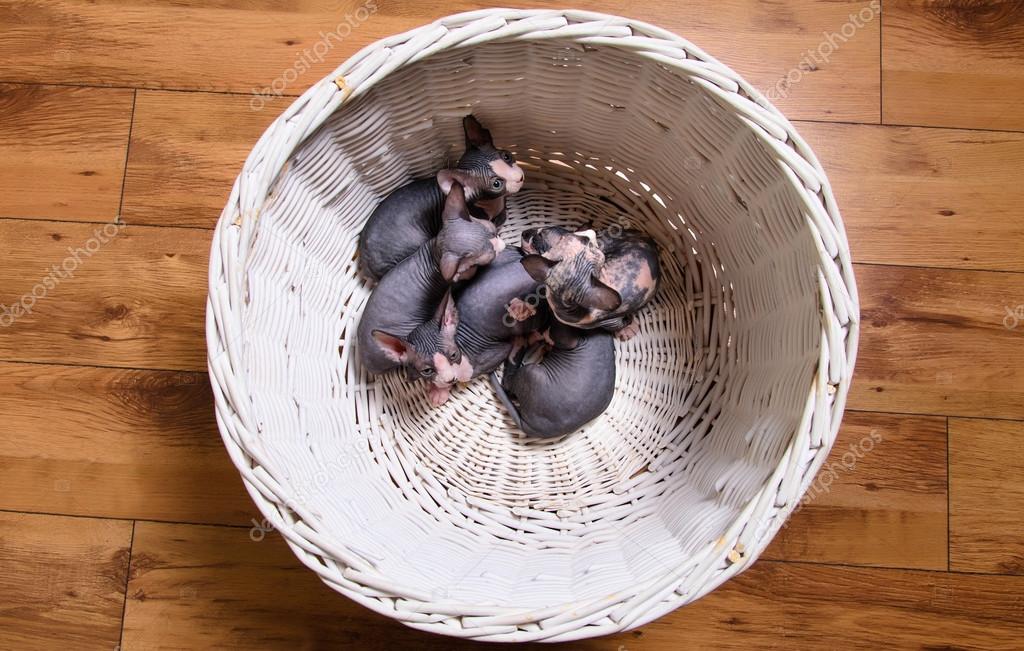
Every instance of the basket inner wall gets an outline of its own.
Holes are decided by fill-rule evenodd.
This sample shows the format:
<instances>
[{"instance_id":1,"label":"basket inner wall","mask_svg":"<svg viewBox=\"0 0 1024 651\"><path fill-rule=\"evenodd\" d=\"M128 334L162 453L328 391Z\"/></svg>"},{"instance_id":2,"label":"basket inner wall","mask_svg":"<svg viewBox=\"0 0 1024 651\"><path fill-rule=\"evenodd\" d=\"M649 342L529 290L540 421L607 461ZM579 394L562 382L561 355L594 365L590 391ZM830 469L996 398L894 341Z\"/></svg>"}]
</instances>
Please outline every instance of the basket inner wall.
<instances>
[{"instance_id":1,"label":"basket inner wall","mask_svg":"<svg viewBox=\"0 0 1024 651\"><path fill-rule=\"evenodd\" d=\"M489 44L434 55L388 75L370 92L342 108L294 154L259 216L257 239L247 269L246 358L261 447L301 507L319 521L321 535L344 544L396 583L459 602L536 607L596 596L654 579L681 567L717 540L778 466L804 412L820 344L816 254L796 188L747 124L676 72L623 50L540 40ZM550 223L641 228L659 240L665 284L641 316L641 335L617 346L617 391L609 411L577 433L554 441L525 441L504 417L483 377L460 389L442 409L429 409L421 388L392 375L373 381L359 368L351 341L369 290L357 275L354 253L362 223L385 193L458 158L462 147L461 117L472 111L491 129L499 146L512 149L527 169L527 187L511 200L503 238L516 245L520 229Z\"/></svg>"}]
</instances>

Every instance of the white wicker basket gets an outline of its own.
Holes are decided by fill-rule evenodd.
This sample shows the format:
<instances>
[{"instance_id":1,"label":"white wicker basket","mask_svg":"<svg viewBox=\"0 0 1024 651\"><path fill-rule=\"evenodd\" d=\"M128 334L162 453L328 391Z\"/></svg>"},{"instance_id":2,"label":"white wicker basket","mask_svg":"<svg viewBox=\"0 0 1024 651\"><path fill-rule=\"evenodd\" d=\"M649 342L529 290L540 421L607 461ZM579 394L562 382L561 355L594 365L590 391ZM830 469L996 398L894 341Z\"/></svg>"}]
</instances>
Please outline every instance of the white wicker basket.
<instances>
[{"instance_id":1,"label":"white wicker basket","mask_svg":"<svg viewBox=\"0 0 1024 651\"><path fill-rule=\"evenodd\" d=\"M858 304L845 233L823 169L789 122L736 73L670 32L640 22L586 12L494 9L461 14L370 45L296 100L265 132L246 162L215 231L211 257L207 326L210 370L222 439L257 505L302 561L333 588L373 610L430 632L495 641L570 640L635 628L703 595L754 562L797 503L834 442L851 377L857 339ZM413 178L430 174L461 151L461 118L472 111L525 166L528 186L511 199L503 237L514 244L525 225L584 222L645 229L661 243L664 281L657 299L640 314L641 335L617 346L618 381L611 408L581 431L554 441L523 440L505 417L484 378L458 390L443 408L429 409L422 390L394 374L374 381L364 373L353 350L354 333L369 290L358 277L354 252L362 223L383 194Z\"/></svg>"}]
</instances>

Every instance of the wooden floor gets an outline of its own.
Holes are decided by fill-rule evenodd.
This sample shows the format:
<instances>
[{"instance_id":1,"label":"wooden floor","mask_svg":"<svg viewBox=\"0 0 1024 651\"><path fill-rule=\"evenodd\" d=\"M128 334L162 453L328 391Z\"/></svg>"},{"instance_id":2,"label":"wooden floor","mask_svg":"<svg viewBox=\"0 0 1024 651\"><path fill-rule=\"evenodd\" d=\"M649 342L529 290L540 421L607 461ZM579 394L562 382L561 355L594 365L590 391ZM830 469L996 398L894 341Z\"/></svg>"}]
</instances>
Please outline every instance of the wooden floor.
<instances>
[{"instance_id":1,"label":"wooden floor","mask_svg":"<svg viewBox=\"0 0 1024 651\"><path fill-rule=\"evenodd\" d=\"M204 306L211 230L247 150L290 99L368 42L480 3L367 0L368 16L320 62L303 53L358 7L357 0L0 0L0 377L0 648L121 648L462 648L461 644L408 629L337 596L297 562L276 534L265 530L219 440L205 367ZM757 565L708 597L634 632L578 644L587 649L771 648L1024 648L1024 4L1015 0L865 1L727 0L574 1L567 4L630 15L662 25L694 41L767 91L815 148L835 186L848 230L862 302L863 331L856 378L827 477ZM252 92L292 78L281 97L255 97ZM832 50L826 61L804 56Z\"/></svg>"}]
</instances>

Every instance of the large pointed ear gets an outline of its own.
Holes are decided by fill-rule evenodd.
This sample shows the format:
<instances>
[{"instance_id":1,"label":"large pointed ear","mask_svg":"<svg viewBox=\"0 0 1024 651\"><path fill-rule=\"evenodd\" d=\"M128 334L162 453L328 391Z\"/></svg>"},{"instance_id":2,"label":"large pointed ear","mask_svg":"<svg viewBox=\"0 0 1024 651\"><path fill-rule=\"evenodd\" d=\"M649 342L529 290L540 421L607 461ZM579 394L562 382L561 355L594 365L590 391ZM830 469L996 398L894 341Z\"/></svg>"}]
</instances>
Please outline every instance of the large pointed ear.
<instances>
[{"instance_id":1,"label":"large pointed ear","mask_svg":"<svg viewBox=\"0 0 1024 651\"><path fill-rule=\"evenodd\" d=\"M592 227L587 229L578 231L574 233L577 237L583 238L585 244L589 244L594 246L598 245L596 232Z\"/></svg>"},{"instance_id":2,"label":"large pointed ear","mask_svg":"<svg viewBox=\"0 0 1024 651\"><path fill-rule=\"evenodd\" d=\"M588 308L606 311L612 311L618 308L621 304L621 297L618 292L606 285L596 278L591 277L591 284L580 300L580 304Z\"/></svg>"},{"instance_id":3,"label":"large pointed ear","mask_svg":"<svg viewBox=\"0 0 1024 651\"><path fill-rule=\"evenodd\" d=\"M462 170L456 169L441 169L436 176L436 180L443 193L448 196L453 186L457 183L463 186L463 192L465 197L465 186L469 185L473 180L471 176Z\"/></svg>"},{"instance_id":4,"label":"large pointed ear","mask_svg":"<svg viewBox=\"0 0 1024 651\"><path fill-rule=\"evenodd\" d=\"M463 120L466 149L484 146L493 146L493 141L490 132L472 115L466 115Z\"/></svg>"},{"instance_id":5,"label":"large pointed ear","mask_svg":"<svg viewBox=\"0 0 1024 651\"><path fill-rule=\"evenodd\" d=\"M492 249L489 250L480 255L467 254L460 256L453 252L444 252L439 266L442 276L449 284L470 278L475 274L475 267L488 264L496 257Z\"/></svg>"},{"instance_id":6,"label":"large pointed ear","mask_svg":"<svg viewBox=\"0 0 1024 651\"><path fill-rule=\"evenodd\" d=\"M379 347L388 359L397 363L404 363L407 359L409 344L403 339L394 335L378 330L373 330L371 334Z\"/></svg>"},{"instance_id":7,"label":"large pointed ear","mask_svg":"<svg viewBox=\"0 0 1024 651\"><path fill-rule=\"evenodd\" d=\"M442 254L439 266L441 274L446 282L451 283L458 272L460 257L455 253L449 251Z\"/></svg>"},{"instance_id":8,"label":"large pointed ear","mask_svg":"<svg viewBox=\"0 0 1024 651\"><path fill-rule=\"evenodd\" d=\"M538 283L545 283L551 270L557 263L547 259L541 255L533 254L522 257L520 262L531 277Z\"/></svg>"},{"instance_id":9,"label":"large pointed ear","mask_svg":"<svg viewBox=\"0 0 1024 651\"><path fill-rule=\"evenodd\" d=\"M449 289L442 300L435 314L442 336L449 336L453 337L458 326L458 314L455 300L452 296L451 290Z\"/></svg>"},{"instance_id":10,"label":"large pointed ear","mask_svg":"<svg viewBox=\"0 0 1024 651\"><path fill-rule=\"evenodd\" d=\"M436 178L437 182L443 193L447 195L450 191L452 186L457 180L456 175L456 171L451 169L442 169L437 173Z\"/></svg>"},{"instance_id":11,"label":"large pointed ear","mask_svg":"<svg viewBox=\"0 0 1024 651\"><path fill-rule=\"evenodd\" d=\"M456 181L451 184L445 203L443 211L443 217L444 221L454 220L461 218L467 220L472 219L467 207L465 192L463 186L460 182Z\"/></svg>"}]
</instances>

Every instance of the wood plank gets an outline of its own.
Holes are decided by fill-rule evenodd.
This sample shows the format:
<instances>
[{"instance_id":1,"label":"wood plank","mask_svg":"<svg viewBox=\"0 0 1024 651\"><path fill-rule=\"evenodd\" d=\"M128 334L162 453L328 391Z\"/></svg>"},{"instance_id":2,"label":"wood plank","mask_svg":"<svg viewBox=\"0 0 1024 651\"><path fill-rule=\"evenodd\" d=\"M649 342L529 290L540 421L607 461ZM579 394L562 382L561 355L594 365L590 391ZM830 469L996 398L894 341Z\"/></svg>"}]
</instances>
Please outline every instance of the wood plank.
<instances>
[{"instance_id":1,"label":"wood plank","mask_svg":"<svg viewBox=\"0 0 1024 651\"><path fill-rule=\"evenodd\" d=\"M0 345L0 360L27 361L184 370L205 370L204 317L207 269L211 232L206 230L45 222L0 219L0 278L6 279L0 288Z\"/></svg>"},{"instance_id":2,"label":"wood plank","mask_svg":"<svg viewBox=\"0 0 1024 651\"><path fill-rule=\"evenodd\" d=\"M992 2L912 0L896 0L885 4L882 46L883 116L885 123L1018 130L1024 129L1024 5L1018 2Z\"/></svg>"},{"instance_id":3,"label":"wood plank","mask_svg":"<svg viewBox=\"0 0 1024 651\"><path fill-rule=\"evenodd\" d=\"M1019 596L1024 588L1022 577L980 576L935 572L760 562L704 599L642 628L643 644L628 644L626 636L613 637L631 649L678 649L683 636L689 648L865 649L1019 649L1024 630L1024 607Z\"/></svg>"},{"instance_id":4,"label":"wood plank","mask_svg":"<svg viewBox=\"0 0 1024 651\"><path fill-rule=\"evenodd\" d=\"M425 0L395 3L372 0L306 0L286 6L274 0L220 0L214 3L186 0L171 4L142 0L128 2L64 0L28 9L14 2L0 6L0 23L9 25L8 36L0 44L0 60L7 61L3 78L13 80L252 93L271 87L295 96L334 69L349 56L372 41L416 27L452 13L502 4L467 0L439 4ZM870 18L843 43L832 34L841 34L851 15L873 16L871 0L848 0L777 4L751 0L731 0L698 6L666 0L623 3L612 0L580 0L573 7L638 17L676 32L735 68L758 88L768 90L789 75L792 81L777 102L790 117L879 122L879 19ZM545 0L528 0L516 4L525 8L551 8ZM808 51L815 51L818 61L803 62ZM225 47L224 34L231 34L230 49Z\"/></svg>"},{"instance_id":5,"label":"wood plank","mask_svg":"<svg viewBox=\"0 0 1024 651\"><path fill-rule=\"evenodd\" d=\"M804 123L796 125L821 160L835 189L855 262L1014 271L1024 271L1024 224L1019 209L1024 202L1024 186L1019 181L1024 162L1024 134L922 128Z\"/></svg>"},{"instance_id":6,"label":"wood plank","mask_svg":"<svg viewBox=\"0 0 1024 651\"><path fill-rule=\"evenodd\" d=\"M270 98L257 104L264 110L252 111L252 97L202 93L180 93L140 91L137 98L124 194L123 218L127 223L213 227L224 205L234 179L255 142L272 120L291 101L286 98ZM801 129L809 132L812 139L827 125L806 122ZM824 140L825 146L838 147L840 143L830 133ZM795 102L799 97L802 80L791 89ZM1013 264L1020 263L1017 256L1011 256ZM857 149L867 154L875 149Z\"/></svg>"},{"instance_id":7,"label":"wood plank","mask_svg":"<svg viewBox=\"0 0 1024 651\"><path fill-rule=\"evenodd\" d=\"M76 648L113 649L118 645L132 531L132 522L0 512L0 620L0 647L7 649L35 649Z\"/></svg>"},{"instance_id":8,"label":"wood plank","mask_svg":"<svg viewBox=\"0 0 1024 651\"><path fill-rule=\"evenodd\" d=\"M1024 423L1007 421L951 419L949 425L950 453L950 507L951 569L964 571L1024 574L1024 487Z\"/></svg>"},{"instance_id":9,"label":"wood plank","mask_svg":"<svg viewBox=\"0 0 1024 651\"><path fill-rule=\"evenodd\" d=\"M305 0L295 3L281 3L274 0L217 0L184 0L171 4L146 0L88 2L73 0L61 0L52 3L27 5L13 1L0 5L0 23L7 25L10 38L0 45L0 60L6 61L4 77L9 80L45 81L99 85L248 92L265 87L291 69L301 73L300 65L313 69L300 75L299 83L288 84L287 93L297 95L366 44L384 35L382 22L360 10L363 20L354 30L345 18L364 5L364 0ZM319 32L335 31L340 23L349 29L339 44L337 33L331 37L329 56L319 62L302 52L321 39Z\"/></svg>"},{"instance_id":10,"label":"wood plank","mask_svg":"<svg viewBox=\"0 0 1024 651\"><path fill-rule=\"evenodd\" d=\"M1024 320L1013 330L1003 325L1007 309L1013 310L1024 301L1024 278L1023 274L868 265L854 265L861 302L862 329L856 371L848 403L849 408L874 411L1024 419Z\"/></svg>"},{"instance_id":11,"label":"wood plank","mask_svg":"<svg viewBox=\"0 0 1024 651\"><path fill-rule=\"evenodd\" d=\"M368 610L332 591L313 572L302 566L275 532L255 542L248 529L139 522L136 527L124 624L124 649L174 648L322 648L351 645L369 649L416 648L444 650L460 646L453 640L416 631Z\"/></svg>"},{"instance_id":12,"label":"wood plank","mask_svg":"<svg viewBox=\"0 0 1024 651\"><path fill-rule=\"evenodd\" d=\"M1020 595L1024 585L1022 578L762 561L705 598L630 633L573 643L573 649L679 649L681 634L691 648L765 648L781 646L788 649L942 647L952 641L963 648L1016 649L1024 632ZM476 648L468 643L414 631L371 612L333 593L299 563L275 533L254 543L245 529L139 522L136 529L124 630L124 648L182 647L313 648L350 644L373 649L406 648Z\"/></svg>"},{"instance_id":13,"label":"wood plank","mask_svg":"<svg viewBox=\"0 0 1024 651\"><path fill-rule=\"evenodd\" d=\"M947 570L947 515L946 422L942 417L916 417L847 411L839 436L828 461L810 487L797 511L765 552L765 558L893 567Z\"/></svg>"},{"instance_id":14,"label":"wood plank","mask_svg":"<svg viewBox=\"0 0 1024 651\"><path fill-rule=\"evenodd\" d=\"M49 218L68 220L112 220L117 217L132 110L133 91L126 89L106 89L0 84L0 217Z\"/></svg>"},{"instance_id":15,"label":"wood plank","mask_svg":"<svg viewBox=\"0 0 1024 651\"><path fill-rule=\"evenodd\" d=\"M228 198L234 181L245 159L262 133L288 102L287 97L268 100L263 111L250 111L250 98L234 95L140 91L137 97L124 194L123 219L125 223L213 227Z\"/></svg>"},{"instance_id":16,"label":"wood plank","mask_svg":"<svg viewBox=\"0 0 1024 651\"><path fill-rule=\"evenodd\" d=\"M29 364L0 363L0 412L5 415L5 435L0 441L0 509L114 517L236 524L247 524L257 513L221 443L215 424L211 392L206 374Z\"/></svg>"}]
</instances>

